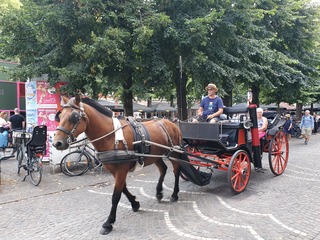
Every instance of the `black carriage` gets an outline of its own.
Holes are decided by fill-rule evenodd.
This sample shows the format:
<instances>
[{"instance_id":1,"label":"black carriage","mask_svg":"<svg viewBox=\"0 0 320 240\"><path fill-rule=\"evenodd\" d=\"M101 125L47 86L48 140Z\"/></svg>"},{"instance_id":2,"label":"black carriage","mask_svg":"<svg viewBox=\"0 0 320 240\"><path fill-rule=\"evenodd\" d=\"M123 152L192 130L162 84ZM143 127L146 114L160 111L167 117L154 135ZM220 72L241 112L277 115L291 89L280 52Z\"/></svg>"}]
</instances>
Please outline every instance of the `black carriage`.
<instances>
[{"instance_id":1,"label":"black carriage","mask_svg":"<svg viewBox=\"0 0 320 240\"><path fill-rule=\"evenodd\" d=\"M184 143L185 157L185 161L181 161L181 167L182 177L191 181L199 185L204 185L208 183L211 176L200 171L201 167L209 168L210 170L217 169L227 171L228 181L233 191L239 193L245 189L248 183L251 172L251 162L257 171L262 171L262 165L261 161L263 152L268 153L268 160L272 173L277 176L282 174L287 166L289 149L287 137L282 130L284 122L277 114L273 119L269 119L268 129L265 137L259 140L257 124L256 109L254 104L253 106L241 108L231 107L226 107L223 112L228 115L230 120L223 121L217 124L207 123L194 123L181 121L179 123L183 138Z\"/></svg>"},{"instance_id":2,"label":"black carriage","mask_svg":"<svg viewBox=\"0 0 320 240\"><path fill-rule=\"evenodd\" d=\"M87 98L82 98L78 95L74 98L62 97L63 109L56 114L56 120L60 122L53 141L53 146L59 150L65 150L72 144L78 143L74 138L84 131L97 151L97 155L105 169L111 171L115 179L111 210L106 222L102 225L101 234L107 234L111 232L116 218L116 210L122 193L126 195L131 204L132 210L136 211L140 208L140 204L127 188L126 179L129 170L134 170L137 165L145 166L156 164L160 174L156 188L156 197L160 202L163 197L163 183L167 168L162 159L168 159L172 162L174 177L174 186L170 201L178 201L179 183L179 173L189 174L191 180L200 185L209 182L207 177L201 171L197 171L195 167L202 166L224 170L228 172L228 179L233 191L238 193L243 191L248 183L251 171L251 162L258 170L262 168L261 159L261 152L268 151L271 171L276 175L282 174L288 162L288 141L285 134L281 130L279 118L270 123L266 137L260 141L258 134L256 106L252 105L242 109L226 108L224 113L228 115L237 115L237 120L228 120L218 124L178 122L179 127L167 119L160 119L144 122L137 122L130 118L124 119L112 118L112 112L98 104L94 100Z\"/></svg>"}]
</instances>

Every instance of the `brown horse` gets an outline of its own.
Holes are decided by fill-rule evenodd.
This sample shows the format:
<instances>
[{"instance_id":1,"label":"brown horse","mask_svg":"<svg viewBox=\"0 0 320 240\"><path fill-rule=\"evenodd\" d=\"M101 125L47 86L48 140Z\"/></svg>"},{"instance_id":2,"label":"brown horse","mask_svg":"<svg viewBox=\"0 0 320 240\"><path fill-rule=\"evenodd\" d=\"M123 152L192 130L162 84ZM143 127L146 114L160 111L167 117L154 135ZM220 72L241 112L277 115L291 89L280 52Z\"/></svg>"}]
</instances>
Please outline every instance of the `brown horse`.
<instances>
[{"instance_id":1,"label":"brown horse","mask_svg":"<svg viewBox=\"0 0 320 240\"><path fill-rule=\"evenodd\" d=\"M156 196L159 202L162 198L163 183L167 168L163 160L163 156L169 156L175 158L179 157L179 153L170 150L170 148L181 146L182 136L179 128L173 123L164 119L144 122L140 124L133 122L129 122L124 119L120 121L119 128L113 121L112 112L91 99L87 98L82 99L78 96L70 99L63 97L63 109L57 113L56 120L60 122L55 135L53 145L57 150L64 150L68 148L70 143L81 133L85 133L96 149L105 169L111 172L115 180L115 184L112 199L112 204L111 211L106 222L102 225L101 234L108 234L113 228L112 224L115 222L117 206L120 200L121 193L124 193L130 202L134 213L139 209L140 204L128 190L126 184L127 173L132 169L138 161L146 166L155 163L161 173L156 188ZM179 162L175 161L171 161L175 178L174 190L171 196L171 201L177 201L179 189ZM153 144L149 145L142 142L138 148L133 144L137 139L137 135L141 139L150 140ZM137 152L146 157L135 156ZM118 132L122 132L119 137L116 137ZM163 145L168 148L162 148Z\"/></svg>"}]
</instances>

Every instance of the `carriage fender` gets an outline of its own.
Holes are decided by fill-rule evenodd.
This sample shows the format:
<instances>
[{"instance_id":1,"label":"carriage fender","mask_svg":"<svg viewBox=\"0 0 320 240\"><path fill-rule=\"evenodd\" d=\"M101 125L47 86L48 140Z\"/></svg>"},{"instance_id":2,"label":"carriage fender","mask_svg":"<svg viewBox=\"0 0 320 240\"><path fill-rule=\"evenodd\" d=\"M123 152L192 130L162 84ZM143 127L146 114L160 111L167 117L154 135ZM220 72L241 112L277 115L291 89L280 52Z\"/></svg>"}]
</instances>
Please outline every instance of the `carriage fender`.
<instances>
[{"instance_id":1,"label":"carriage fender","mask_svg":"<svg viewBox=\"0 0 320 240\"><path fill-rule=\"evenodd\" d=\"M180 171L186 176L187 176L190 181L195 184L199 186L203 186L209 184L211 179L212 173L209 173L203 172L197 169L192 165L188 162L189 160L187 155L186 154L182 154L182 158L187 161L182 161L180 163Z\"/></svg>"},{"instance_id":2,"label":"carriage fender","mask_svg":"<svg viewBox=\"0 0 320 240\"><path fill-rule=\"evenodd\" d=\"M273 127L275 128L270 129L267 131L267 135L273 136L277 133L278 129L278 127Z\"/></svg>"}]
</instances>

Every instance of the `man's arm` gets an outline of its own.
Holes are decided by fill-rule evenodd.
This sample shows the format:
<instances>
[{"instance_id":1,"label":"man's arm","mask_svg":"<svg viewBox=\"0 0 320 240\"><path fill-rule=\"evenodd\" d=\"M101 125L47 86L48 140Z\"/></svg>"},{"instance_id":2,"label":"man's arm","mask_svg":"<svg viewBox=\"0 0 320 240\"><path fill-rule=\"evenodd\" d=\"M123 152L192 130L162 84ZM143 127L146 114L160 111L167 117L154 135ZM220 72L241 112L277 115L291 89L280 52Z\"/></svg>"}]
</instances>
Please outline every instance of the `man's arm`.
<instances>
[{"instance_id":1,"label":"man's arm","mask_svg":"<svg viewBox=\"0 0 320 240\"><path fill-rule=\"evenodd\" d=\"M208 117L209 119L220 116L222 113L223 115L223 108L219 108L218 111L210 115L208 115Z\"/></svg>"},{"instance_id":2,"label":"man's arm","mask_svg":"<svg viewBox=\"0 0 320 240\"><path fill-rule=\"evenodd\" d=\"M197 112L198 117L199 116L202 116L203 114L203 107L200 107Z\"/></svg>"}]
</instances>

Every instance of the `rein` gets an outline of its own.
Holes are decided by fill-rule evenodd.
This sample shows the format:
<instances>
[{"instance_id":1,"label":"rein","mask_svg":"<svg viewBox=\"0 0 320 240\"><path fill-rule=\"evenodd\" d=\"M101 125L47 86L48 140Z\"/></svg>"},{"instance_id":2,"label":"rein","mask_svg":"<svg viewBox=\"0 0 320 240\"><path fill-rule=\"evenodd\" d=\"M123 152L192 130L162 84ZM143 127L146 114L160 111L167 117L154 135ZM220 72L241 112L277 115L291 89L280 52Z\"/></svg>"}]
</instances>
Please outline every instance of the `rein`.
<instances>
[{"instance_id":1,"label":"rein","mask_svg":"<svg viewBox=\"0 0 320 240\"><path fill-rule=\"evenodd\" d=\"M76 141L73 135L73 134L80 123L80 121L82 118L86 121L87 120L86 115L84 111L83 103L81 101L79 107L72 103L71 104L71 100L66 104L61 107L66 108L70 108L73 110L79 110L79 113L75 111L72 112L71 116L70 121L74 123L74 125L71 131L68 130L61 126L58 126L57 129L67 134L68 136L68 143L70 146L89 139L86 137L80 140ZM80 147L89 143L93 143L102 139L109 136L110 135L127 126L129 124L127 123L102 136L82 144L79 144Z\"/></svg>"},{"instance_id":2,"label":"rein","mask_svg":"<svg viewBox=\"0 0 320 240\"><path fill-rule=\"evenodd\" d=\"M126 124L122 126L117 128L110 132L98 138L94 139L90 141L90 140L86 143L81 144L78 146L86 145L86 144L95 142L109 136L110 135L114 133L120 129L125 127L129 124L127 122ZM87 137L86 137L82 139L77 141L72 141L74 142L69 143L69 145L73 145L80 142L84 141L88 139Z\"/></svg>"}]
</instances>

